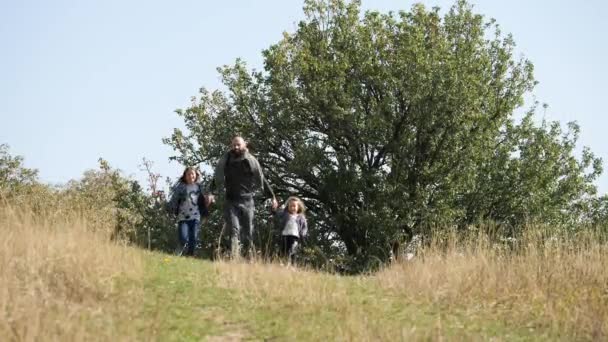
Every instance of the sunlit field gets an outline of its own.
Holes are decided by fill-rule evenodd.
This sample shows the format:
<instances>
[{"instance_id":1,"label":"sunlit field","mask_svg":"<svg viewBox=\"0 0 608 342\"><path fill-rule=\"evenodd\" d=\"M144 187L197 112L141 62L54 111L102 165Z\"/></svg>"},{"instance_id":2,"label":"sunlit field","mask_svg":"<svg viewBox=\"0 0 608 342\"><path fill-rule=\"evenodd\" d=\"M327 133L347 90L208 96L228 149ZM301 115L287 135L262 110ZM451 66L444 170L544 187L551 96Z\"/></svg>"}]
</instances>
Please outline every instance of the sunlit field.
<instances>
[{"instance_id":1,"label":"sunlit field","mask_svg":"<svg viewBox=\"0 0 608 342\"><path fill-rule=\"evenodd\" d=\"M466 239L450 233L428 245L411 261L395 263L374 274L355 276L343 276L299 268L288 268L275 263L215 262L150 252L110 242L107 236L87 230L87 222L76 213L38 218L29 211L5 207L0 210L0 225L3 237L0 255L0 334L3 340L197 340L236 341L244 339L313 340L485 340L492 338L499 340L605 340L608 336L608 278L606 268L608 249L592 231L569 239L531 233L519 240L516 246L491 244L481 233Z\"/></svg>"}]
</instances>

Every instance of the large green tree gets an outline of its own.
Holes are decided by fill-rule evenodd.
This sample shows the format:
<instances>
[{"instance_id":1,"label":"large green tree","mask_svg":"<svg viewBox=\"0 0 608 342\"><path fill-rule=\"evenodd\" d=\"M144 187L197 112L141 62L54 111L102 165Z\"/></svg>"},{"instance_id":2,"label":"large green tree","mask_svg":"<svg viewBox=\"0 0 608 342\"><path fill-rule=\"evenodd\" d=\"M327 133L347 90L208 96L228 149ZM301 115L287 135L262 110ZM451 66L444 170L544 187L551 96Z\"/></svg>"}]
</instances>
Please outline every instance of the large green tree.
<instances>
[{"instance_id":1,"label":"large green tree","mask_svg":"<svg viewBox=\"0 0 608 342\"><path fill-rule=\"evenodd\" d=\"M502 34L497 24L474 12L467 2L459 1L442 17L438 8L428 9L419 4L398 13L361 12L359 2L307 0L304 5L305 18L293 33L285 33L280 41L263 51L264 71L249 71L243 61L219 69L226 90L210 92L203 88L190 107L176 112L185 120L187 131L177 129L164 141L177 151L176 159L186 164L208 163L214 166L233 134L240 133L250 141L270 181L283 196L294 194L303 198L310 209L318 242L326 248L342 246L346 253L361 264L376 258L385 260L390 242L409 232L423 231L432 226L464 226L489 219L513 227L532 221L565 222L575 207L594 194L593 180L601 172L600 163L587 149L580 160L573 156L579 128L572 124L564 134L559 124L534 122L534 108L520 121L514 120L514 112L523 105L523 96L534 88L533 67L529 60L513 58L514 41L511 36Z\"/></svg>"}]
</instances>

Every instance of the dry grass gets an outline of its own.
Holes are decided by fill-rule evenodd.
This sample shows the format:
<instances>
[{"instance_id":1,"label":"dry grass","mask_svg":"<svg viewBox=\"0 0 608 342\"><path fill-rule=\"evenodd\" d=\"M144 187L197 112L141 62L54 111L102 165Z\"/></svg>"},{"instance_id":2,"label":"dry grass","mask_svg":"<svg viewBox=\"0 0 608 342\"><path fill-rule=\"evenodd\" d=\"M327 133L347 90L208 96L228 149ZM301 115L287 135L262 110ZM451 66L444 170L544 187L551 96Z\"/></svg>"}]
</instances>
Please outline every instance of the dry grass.
<instances>
[{"instance_id":1,"label":"dry grass","mask_svg":"<svg viewBox=\"0 0 608 342\"><path fill-rule=\"evenodd\" d=\"M124 340L132 339L135 333L128 320L141 301L141 286L137 285L143 271L143 261L136 251L109 243L107 237L94 234L77 212L55 213L46 217L35 216L29 210L18 210L4 205L0 210L0 233L2 237L0 251L0 335L5 340L23 341L42 340L107 340L117 338Z\"/></svg>"},{"instance_id":2,"label":"dry grass","mask_svg":"<svg viewBox=\"0 0 608 342\"><path fill-rule=\"evenodd\" d=\"M495 339L502 340L523 339L606 340L608 336L608 246L600 243L594 234L582 234L574 239L546 239L534 234L522 238L519 253L490 244L487 238L480 235L470 239L448 236L424 250L422 255L410 262L396 264L374 275L355 277L342 277L302 270L295 271L277 265L216 263L214 267L221 287L236 290L240 302L248 303L247 310L258 313L268 312L260 324L280 326L280 335L300 340L382 340ZM269 338L274 336L261 328L261 336Z\"/></svg>"},{"instance_id":3,"label":"dry grass","mask_svg":"<svg viewBox=\"0 0 608 342\"><path fill-rule=\"evenodd\" d=\"M246 339L375 341L380 340L608 340L608 246L591 233L572 238L548 238L538 230L519 240L516 252L507 247L493 244L482 234L467 239L451 234L440 236L413 261L395 264L373 275L346 277L300 269L291 269L275 264L218 262L212 263L189 258L178 258L156 253L147 253L109 243L107 237L94 233L108 231L97 222L91 228L78 212L54 212L44 217L33 216L31 211L1 207L0 212L0 232L3 237L0 248L0 334L3 340L181 340L185 339L236 340Z\"/></svg>"},{"instance_id":4,"label":"dry grass","mask_svg":"<svg viewBox=\"0 0 608 342\"><path fill-rule=\"evenodd\" d=\"M543 238L538 234L532 232L519 241L521 247L518 253L491 245L483 235L463 241L451 236L443 247L435 244L424 251L424 255L415 262L398 264L381 272L374 277L379 287L397 295L404 295L421 304L436 305L448 310L461 310L472 317L493 317L515 327L526 328L533 334L548 334L561 337L588 340L606 340L608 336L608 245L599 243L599 238L592 233L582 234L574 238Z\"/></svg>"},{"instance_id":5,"label":"dry grass","mask_svg":"<svg viewBox=\"0 0 608 342\"><path fill-rule=\"evenodd\" d=\"M243 311L236 317L244 317L248 314L255 319L253 334L257 337L264 339L355 341L397 341L420 340L440 340L446 338L466 340L508 335L504 330L491 330L484 333L483 328L468 331L442 323L445 314L428 303L416 303L406 296L390 293L378 285L376 276L345 277L303 270L296 270L273 264L261 264L217 263L213 265L218 276L218 285L235 291Z\"/></svg>"},{"instance_id":6,"label":"dry grass","mask_svg":"<svg viewBox=\"0 0 608 342\"><path fill-rule=\"evenodd\" d=\"M380 297L374 298L372 293L366 293L367 277L343 277L303 270L297 270L274 264L215 263L214 268L218 275L218 286L235 290L238 302L245 303L243 309L257 314L257 335L266 338L276 337L297 340L390 340L394 331L385 329L385 321L379 311Z\"/></svg>"}]
</instances>

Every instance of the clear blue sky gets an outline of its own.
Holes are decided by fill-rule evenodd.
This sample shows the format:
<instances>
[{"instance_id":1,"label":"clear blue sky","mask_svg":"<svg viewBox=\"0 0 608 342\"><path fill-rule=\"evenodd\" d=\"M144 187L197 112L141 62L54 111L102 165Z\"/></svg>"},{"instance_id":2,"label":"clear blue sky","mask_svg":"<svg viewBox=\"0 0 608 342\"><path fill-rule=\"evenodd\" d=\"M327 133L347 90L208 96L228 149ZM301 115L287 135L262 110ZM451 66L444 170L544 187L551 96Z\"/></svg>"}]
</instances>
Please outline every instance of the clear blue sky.
<instances>
[{"instance_id":1,"label":"clear blue sky","mask_svg":"<svg viewBox=\"0 0 608 342\"><path fill-rule=\"evenodd\" d=\"M99 156L138 179L145 179L138 167L143 156L154 161L156 170L164 176L177 176L183 167L167 161L172 151L161 142L174 128L183 126L172 110L185 107L201 85L214 90L220 84L215 68L241 57L252 67L261 67L261 50L280 39L282 31L293 31L297 22L302 18L302 1L291 0L157 1L64 1L16 1L0 0L0 143L8 143L12 154L24 155L26 166L39 169L41 180L52 183L62 183L81 176L86 169L96 168ZM570 1L472 0L477 12L496 19L504 31L512 33L518 45L517 55L522 54L534 63L536 79L540 82L534 93L537 99L550 105L544 117L564 123L577 120L582 130L580 142L602 157L608 173L608 120L604 105L608 92L608 69L607 22L603 17L608 11L608 1L592 0L577 3ZM363 8L385 11L410 8L415 1L403 0L363 0ZM430 0L422 3L447 9L454 1ZM601 193L608 193L608 174L604 174L598 183Z\"/></svg>"}]
</instances>

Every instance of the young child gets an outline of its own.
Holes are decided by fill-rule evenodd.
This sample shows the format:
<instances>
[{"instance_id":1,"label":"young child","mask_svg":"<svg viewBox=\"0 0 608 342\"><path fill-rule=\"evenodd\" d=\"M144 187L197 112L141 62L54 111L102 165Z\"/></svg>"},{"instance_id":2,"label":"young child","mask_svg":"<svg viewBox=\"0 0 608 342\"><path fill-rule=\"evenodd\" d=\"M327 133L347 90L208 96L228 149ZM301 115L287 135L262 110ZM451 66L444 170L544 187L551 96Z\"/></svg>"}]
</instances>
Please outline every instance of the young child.
<instances>
[{"instance_id":1,"label":"young child","mask_svg":"<svg viewBox=\"0 0 608 342\"><path fill-rule=\"evenodd\" d=\"M299 245L307 235L308 228L305 213L305 206L301 199L294 197L289 197L285 203L284 207L277 212L278 223L281 230L282 240L282 246L281 250L283 257L286 257L288 265L295 263L295 258Z\"/></svg>"},{"instance_id":2,"label":"young child","mask_svg":"<svg viewBox=\"0 0 608 342\"><path fill-rule=\"evenodd\" d=\"M200 223L202 217L208 216L208 212L206 206L206 202L204 198L198 172L192 167L187 167L180 178L178 183L172 190L169 205L169 210L177 216L177 225L178 231L180 255L185 255L192 256L198 243Z\"/></svg>"}]
</instances>

